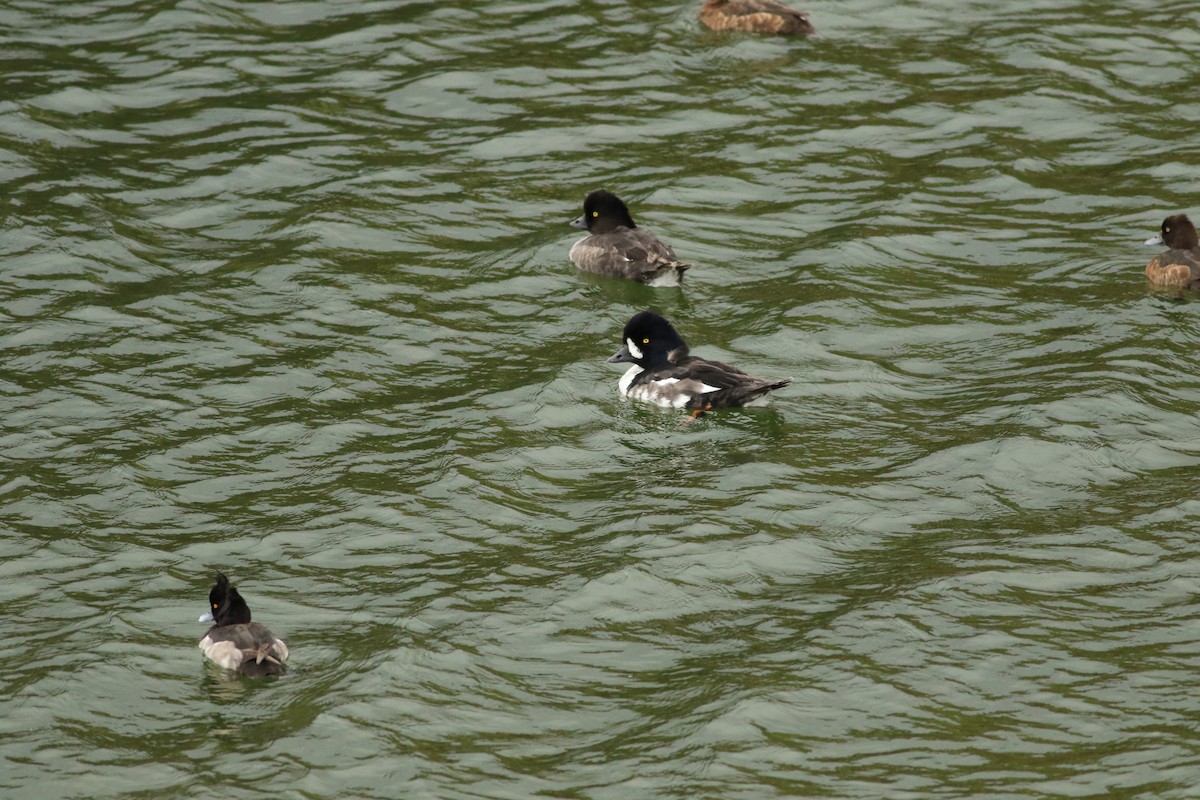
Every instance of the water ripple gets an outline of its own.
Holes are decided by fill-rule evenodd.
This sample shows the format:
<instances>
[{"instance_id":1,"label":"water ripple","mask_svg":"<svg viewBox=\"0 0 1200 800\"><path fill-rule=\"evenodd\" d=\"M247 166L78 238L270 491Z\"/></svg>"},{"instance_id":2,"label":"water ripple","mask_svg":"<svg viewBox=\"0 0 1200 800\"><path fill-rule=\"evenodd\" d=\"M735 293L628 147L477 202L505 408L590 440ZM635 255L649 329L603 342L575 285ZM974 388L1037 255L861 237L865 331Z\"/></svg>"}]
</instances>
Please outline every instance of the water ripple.
<instances>
[{"instance_id":1,"label":"water ripple","mask_svg":"<svg viewBox=\"0 0 1200 800\"><path fill-rule=\"evenodd\" d=\"M524 2L61 4L24 0L0 10L4 99L0 104L2 392L4 634L0 785L7 797L108 796L259 791L270 780L307 797L476 796L1187 797L1196 795L1197 562L1192 478L1200 464L1195 302L1144 288L1145 240L1168 212L1194 209L1192 140L1178 132L1200 117L1187 89L1196 42L1188 4L807 4L823 38L799 42L709 33L695 19L695 4ZM675 320L698 353L797 381L765 408L722 414L683 428L676 415L620 401L610 355L629 314L651 306ZM603 184L696 266L683 290L653 290L579 275L565 258L583 194ZM233 679L199 660L197 617L213 570L225 569L294 652L290 676L268 685Z\"/></svg>"}]
</instances>

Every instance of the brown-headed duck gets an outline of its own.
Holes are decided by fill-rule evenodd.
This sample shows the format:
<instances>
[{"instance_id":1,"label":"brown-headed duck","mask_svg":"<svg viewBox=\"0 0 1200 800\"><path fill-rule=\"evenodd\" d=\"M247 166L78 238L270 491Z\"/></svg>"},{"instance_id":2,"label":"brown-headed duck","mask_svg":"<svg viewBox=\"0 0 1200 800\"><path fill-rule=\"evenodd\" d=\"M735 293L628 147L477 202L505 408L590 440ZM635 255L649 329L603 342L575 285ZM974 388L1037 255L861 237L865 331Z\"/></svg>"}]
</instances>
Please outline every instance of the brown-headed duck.
<instances>
[{"instance_id":1,"label":"brown-headed duck","mask_svg":"<svg viewBox=\"0 0 1200 800\"><path fill-rule=\"evenodd\" d=\"M751 377L736 367L690 355L688 346L669 321L657 313L647 310L635 314L625 326L623 333L624 347L607 360L612 363L633 363L617 385L621 395L667 408L691 409L693 418L709 410L743 406L791 383L791 379L762 380Z\"/></svg>"},{"instance_id":2,"label":"brown-headed duck","mask_svg":"<svg viewBox=\"0 0 1200 800\"><path fill-rule=\"evenodd\" d=\"M1195 227L1185 214L1168 216L1162 223L1159 234L1144 242L1149 245L1160 244L1165 245L1170 249L1156 256L1146 265L1145 274L1152 284L1160 286L1180 287L1190 289L1200 289L1200 240Z\"/></svg>"},{"instance_id":3,"label":"brown-headed duck","mask_svg":"<svg viewBox=\"0 0 1200 800\"><path fill-rule=\"evenodd\" d=\"M678 286L690 265L679 261L673 249L649 230L636 225L623 201L615 195L605 190L595 190L585 197L582 215L569 224L573 227L587 230L589 234L576 242L569 251L569 258L583 271L641 282L651 286Z\"/></svg>"},{"instance_id":4,"label":"brown-headed duck","mask_svg":"<svg viewBox=\"0 0 1200 800\"><path fill-rule=\"evenodd\" d=\"M719 31L731 30L779 35L806 36L814 35L815 31L806 13L792 9L775 0L706 0L699 13L700 20L711 29Z\"/></svg>"}]
</instances>

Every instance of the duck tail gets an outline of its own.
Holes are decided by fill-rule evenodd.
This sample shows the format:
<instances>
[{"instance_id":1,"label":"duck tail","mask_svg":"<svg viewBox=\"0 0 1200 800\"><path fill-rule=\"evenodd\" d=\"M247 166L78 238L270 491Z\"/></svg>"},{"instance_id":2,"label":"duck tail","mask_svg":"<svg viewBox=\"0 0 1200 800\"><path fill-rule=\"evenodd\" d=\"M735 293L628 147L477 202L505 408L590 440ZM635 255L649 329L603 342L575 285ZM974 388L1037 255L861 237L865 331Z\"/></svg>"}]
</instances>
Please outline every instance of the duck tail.
<instances>
[{"instance_id":1,"label":"duck tail","mask_svg":"<svg viewBox=\"0 0 1200 800\"><path fill-rule=\"evenodd\" d=\"M748 402L761 397L770 392L788 386L793 382L793 378L789 377L781 380L758 383L748 387L744 393L742 402Z\"/></svg>"},{"instance_id":2,"label":"duck tail","mask_svg":"<svg viewBox=\"0 0 1200 800\"><path fill-rule=\"evenodd\" d=\"M273 643L264 643L255 648L248 648L241 650L244 658L238 669L244 675L255 677L274 675L281 675L286 672L286 668L276 656Z\"/></svg>"},{"instance_id":3,"label":"duck tail","mask_svg":"<svg viewBox=\"0 0 1200 800\"><path fill-rule=\"evenodd\" d=\"M672 261L658 264L644 271L639 279L642 282L652 286L675 286L682 282L686 270L692 268L690 264Z\"/></svg>"}]
</instances>

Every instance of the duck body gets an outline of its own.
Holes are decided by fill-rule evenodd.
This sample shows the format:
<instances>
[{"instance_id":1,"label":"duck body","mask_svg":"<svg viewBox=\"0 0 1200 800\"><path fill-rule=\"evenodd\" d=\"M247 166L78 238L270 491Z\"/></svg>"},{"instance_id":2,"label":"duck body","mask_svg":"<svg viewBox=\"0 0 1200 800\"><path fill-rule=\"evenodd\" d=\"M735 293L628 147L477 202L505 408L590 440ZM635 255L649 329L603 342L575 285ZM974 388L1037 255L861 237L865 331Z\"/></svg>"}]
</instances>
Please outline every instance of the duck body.
<instances>
[{"instance_id":1,"label":"duck body","mask_svg":"<svg viewBox=\"0 0 1200 800\"><path fill-rule=\"evenodd\" d=\"M286 644L261 623L252 622L250 609L236 588L232 587L225 575L219 573L209 596L211 612L201 617L200 621L212 620L214 624L200 641L198 646L207 658L222 667L252 677L283 674L286 670L284 663L289 655Z\"/></svg>"},{"instance_id":2,"label":"duck body","mask_svg":"<svg viewBox=\"0 0 1200 800\"><path fill-rule=\"evenodd\" d=\"M1156 256L1146 265L1145 273L1150 283L1159 286L1200 290L1200 239L1194 226L1185 214L1168 216L1160 226L1160 233L1146 241L1147 245L1164 244L1170 249Z\"/></svg>"},{"instance_id":3,"label":"duck body","mask_svg":"<svg viewBox=\"0 0 1200 800\"><path fill-rule=\"evenodd\" d=\"M609 277L633 280L652 286L678 286L690 265L681 262L670 245L662 241L651 231L635 224L625 204L615 195L604 190L595 190L585 198L583 214L569 224L573 227L588 230L588 235L576 241L569 252L569 258L580 270Z\"/></svg>"},{"instance_id":4,"label":"duck body","mask_svg":"<svg viewBox=\"0 0 1200 800\"><path fill-rule=\"evenodd\" d=\"M664 407L685 409L700 413L711 410L744 406L761 398L769 392L791 384L791 379L763 380L752 377L739 368L727 364L690 355L687 345L667 320L654 312L642 311L632 317L623 331L625 346L608 360L612 363L629 363L633 364L618 382L619 393L623 396Z\"/></svg>"},{"instance_id":5,"label":"duck body","mask_svg":"<svg viewBox=\"0 0 1200 800\"><path fill-rule=\"evenodd\" d=\"M700 20L711 29L719 31L731 30L789 36L810 36L816 34L807 14L785 6L775 0L706 0L699 13Z\"/></svg>"}]
</instances>

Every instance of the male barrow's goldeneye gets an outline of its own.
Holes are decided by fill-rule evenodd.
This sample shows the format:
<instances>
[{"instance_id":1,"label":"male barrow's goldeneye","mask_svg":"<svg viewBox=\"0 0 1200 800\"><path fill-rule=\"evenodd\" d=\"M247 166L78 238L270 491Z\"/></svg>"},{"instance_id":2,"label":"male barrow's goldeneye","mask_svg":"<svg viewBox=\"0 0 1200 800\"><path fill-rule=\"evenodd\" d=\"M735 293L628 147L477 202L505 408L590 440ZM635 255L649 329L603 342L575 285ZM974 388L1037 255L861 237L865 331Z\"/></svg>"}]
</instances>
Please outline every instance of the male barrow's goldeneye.
<instances>
[{"instance_id":1,"label":"male barrow's goldeneye","mask_svg":"<svg viewBox=\"0 0 1200 800\"><path fill-rule=\"evenodd\" d=\"M678 260L673 249L649 230L636 225L623 201L615 195L605 190L596 190L586 196L582 216L570 223L571 227L586 229L589 234L576 242L569 252L569 257L581 270L606 276L638 281L654 287L679 285L684 272L691 266Z\"/></svg>"},{"instance_id":2,"label":"male barrow's goldeneye","mask_svg":"<svg viewBox=\"0 0 1200 800\"><path fill-rule=\"evenodd\" d=\"M623 334L625 346L607 361L614 363L633 363L619 381L621 395L667 407L692 409L694 418L708 410L742 406L791 383L791 379L766 381L754 378L737 368L726 364L689 355L688 346L669 322L657 313L647 310L635 314L625 326Z\"/></svg>"},{"instance_id":3,"label":"male barrow's goldeneye","mask_svg":"<svg viewBox=\"0 0 1200 800\"><path fill-rule=\"evenodd\" d=\"M781 35L810 36L816 33L806 13L792 9L774 0L706 0L699 13L700 20L711 29L720 31L731 30Z\"/></svg>"},{"instance_id":4,"label":"male barrow's goldeneye","mask_svg":"<svg viewBox=\"0 0 1200 800\"><path fill-rule=\"evenodd\" d=\"M1166 245L1169 250L1154 257L1146 266L1145 273L1151 283L1160 286L1169 286L1200 290L1200 239L1194 226L1185 214L1167 216L1160 228L1160 234L1145 241L1147 245Z\"/></svg>"},{"instance_id":5,"label":"male barrow's goldeneye","mask_svg":"<svg viewBox=\"0 0 1200 800\"><path fill-rule=\"evenodd\" d=\"M225 575L219 573L209 595L210 612L200 617L199 621L214 621L214 625L199 643L199 647L208 658L220 666L250 676L280 675L287 671L282 662L288 659L288 649L283 641L275 637L265 625L251 622L251 613L247 604Z\"/></svg>"}]
</instances>

